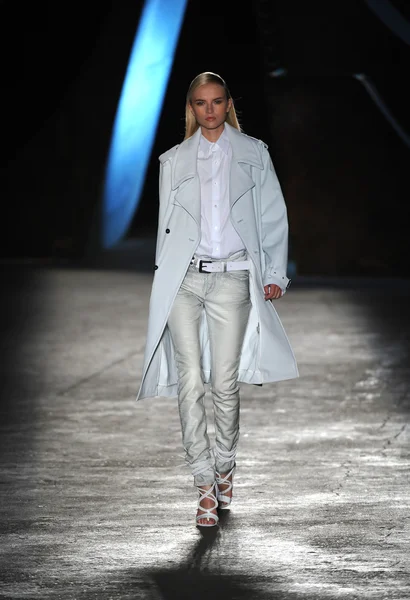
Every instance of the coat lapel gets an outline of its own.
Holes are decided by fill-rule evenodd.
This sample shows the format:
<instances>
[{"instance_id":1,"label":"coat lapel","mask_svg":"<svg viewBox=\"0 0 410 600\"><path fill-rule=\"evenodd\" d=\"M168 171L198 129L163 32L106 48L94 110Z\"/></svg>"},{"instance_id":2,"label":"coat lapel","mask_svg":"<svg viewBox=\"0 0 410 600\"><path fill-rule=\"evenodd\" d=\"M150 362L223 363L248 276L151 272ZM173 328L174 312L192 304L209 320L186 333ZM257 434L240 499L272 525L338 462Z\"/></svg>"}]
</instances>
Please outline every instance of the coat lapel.
<instances>
[{"instance_id":1,"label":"coat lapel","mask_svg":"<svg viewBox=\"0 0 410 600\"><path fill-rule=\"evenodd\" d=\"M247 170L250 174L250 166L254 166L263 170L263 164L259 153L256 148L255 140L251 141L252 138L240 132L235 128L226 123L225 126L232 149L232 158L230 180L230 200L231 208L244 194L255 186L255 183Z\"/></svg>"},{"instance_id":2,"label":"coat lapel","mask_svg":"<svg viewBox=\"0 0 410 600\"><path fill-rule=\"evenodd\" d=\"M200 134L200 128L191 137L181 143L177 150L176 156L174 161L172 179L172 189L176 191L174 199L176 204L181 205L195 220L200 227L200 184L197 169L197 157Z\"/></svg>"},{"instance_id":3,"label":"coat lapel","mask_svg":"<svg viewBox=\"0 0 410 600\"><path fill-rule=\"evenodd\" d=\"M173 166L172 183L172 189L176 190L175 203L181 205L195 220L199 226L201 213L200 184L197 169L197 153L201 133L199 128L191 137L181 143L178 147ZM248 191L254 187L255 183L250 175L250 165L263 170L263 164L256 145L257 141L240 132L225 122L225 126L232 149L232 157L230 177L230 203L231 207Z\"/></svg>"},{"instance_id":4,"label":"coat lapel","mask_svg":"<svg viewBox=\"0 0 410 600\"><path fill-rule=\"evenodd\" d=\"M243 165L236 161L232 160L230 178L230 202L231 208L244 194L255 186L255 184L251 177L244 171Z\"/></svg>"}]
</instances>

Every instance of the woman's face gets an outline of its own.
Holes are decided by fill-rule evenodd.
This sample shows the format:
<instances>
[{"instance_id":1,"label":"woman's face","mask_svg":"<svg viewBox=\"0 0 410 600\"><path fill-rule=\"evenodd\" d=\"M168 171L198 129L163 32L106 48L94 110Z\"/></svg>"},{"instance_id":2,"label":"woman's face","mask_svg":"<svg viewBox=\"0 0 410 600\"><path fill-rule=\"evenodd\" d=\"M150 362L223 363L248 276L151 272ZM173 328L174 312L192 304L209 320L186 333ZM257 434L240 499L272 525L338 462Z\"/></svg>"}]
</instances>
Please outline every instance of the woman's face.
<instances>
[{"instance_id":1,"label":"woman's face","mask_svg":"<svg viewBox=\"0 0 410 600\"><path fill-rule=\"evenodd\" d=\"M198 87L193 93L190 106L189 107L197 122L200 126L206 129L217 129L225 122L226 116L231 107L232 101L227 99L223 86L215 83L209 83Z\"/></svg>"}]
</instances>

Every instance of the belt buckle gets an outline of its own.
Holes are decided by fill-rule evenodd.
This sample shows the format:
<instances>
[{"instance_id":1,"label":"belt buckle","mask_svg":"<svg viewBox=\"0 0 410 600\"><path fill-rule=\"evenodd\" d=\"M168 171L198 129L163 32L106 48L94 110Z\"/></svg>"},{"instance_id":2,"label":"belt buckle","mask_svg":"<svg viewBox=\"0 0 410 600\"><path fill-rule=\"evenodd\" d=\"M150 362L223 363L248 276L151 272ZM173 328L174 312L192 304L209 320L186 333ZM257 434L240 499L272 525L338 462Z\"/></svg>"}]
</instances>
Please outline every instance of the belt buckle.
<instances>
[{"instance_id":1,"label":"belt buckle","mask_svg":"<svg viewBox=\"0 0 410 600\"><path fill-rule=\"evenodd\" d=\"M211 263L214 261L205 260L201 260L203 259L199 260L199 272L204 273L210 273L209 271L205 271L202 269L202 265L205 263Z\"/></svg>"}]
</instances>

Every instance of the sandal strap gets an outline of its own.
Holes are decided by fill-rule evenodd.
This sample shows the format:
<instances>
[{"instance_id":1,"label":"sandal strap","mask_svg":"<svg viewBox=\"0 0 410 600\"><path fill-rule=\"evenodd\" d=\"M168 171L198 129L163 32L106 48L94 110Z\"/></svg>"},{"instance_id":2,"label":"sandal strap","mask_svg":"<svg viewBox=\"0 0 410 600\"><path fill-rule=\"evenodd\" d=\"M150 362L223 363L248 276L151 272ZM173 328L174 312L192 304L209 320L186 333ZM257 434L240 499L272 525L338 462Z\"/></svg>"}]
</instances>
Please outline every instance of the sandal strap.
<instances>
[{"instance_id":1,"label":"sandal strap","mask_svg":"<svg viewBox=\"0 0 410 600\"><path fill-rule=\"evenodd\" d=\"M215 481L211 488L207 489L197 486L198 494L199 492L198 506L197 508L202 511L202 514L196 516L196 520L198 521L205 518L211 519L217 523L219 519L218 515L210 511L218 509L218 501L214 492L216 487L216 483ZM214 506L209 508L205 508L201 506L201 501L206 498L212 499Z\"/></svg>"},{"instance_id":2,"label":"sandal strap","mask_svg":"<svg viewBox=\"0 0 410 600\"><path fill-rule=\"evenodd\" d=\"M223 495L224 494L219 494L218 497L218 501L223 503L226 504L230 504L232 500L232 497Z\"/></svg>"},{"instance_id":3,"label":"sandal strap","mask_svg":"<svg viewBox=\"0 0 410 600\"><path fill-rule=\"evenodd\" d=\"M227 485L228 487L227 489L223 490L224 492L231 491L233 487L233 482L228 479L232 476L232 479L235 470L235 466L224 476L226 477L221 477L221 476L217 471L216 474L216 483L219 485Z\"/></svg>"},{"instance_id":4,"label":"sandal strap","mask_svg":"<svg viewBox=\"0 0 410 600\"><path fill-rule=\"evenodd\" d=\"M201 514L196 516L196 521L198 522L202 519L207 519L212 520L216 523L215 524L219 521L219 516L207 510ZM203 510L202 507L201 510Z\"/></svg>"},{"instance_id":5,"label":"sandal strap","mask_svg":"<svg viewBox=\"0 0 410 600\"><path fill-rule=\"evenodd\" d=\"M199 486L197 486L198 491L199 495L198 504L198 508L201 510L212 510L217 508L218 506L216 495L214 492L216 487L216 483L215 481L211 488L207 489L205 489ZM211 509L203 509L201 505L202 500L206 498L208 498L213 501L215 506L210 508Z\"/></svg>"},{"instance_id":6,"label":"sandal strap","mask_svg":"<svg viewBox=\"0 0 410 600\"><path fill-rule=\"evenodd\" d=\"M216 471L216 482L218 487L217 492L218 502L225 505L230 505L232 500L232 496L227 496L226 494L232 491L233 487L233 474L235 470L235 466L223 477ZM222 485L226 485L225 489L221 490L218 488ZM231 481L228 479L231 477Z\"/></svg>"}]
</instances>

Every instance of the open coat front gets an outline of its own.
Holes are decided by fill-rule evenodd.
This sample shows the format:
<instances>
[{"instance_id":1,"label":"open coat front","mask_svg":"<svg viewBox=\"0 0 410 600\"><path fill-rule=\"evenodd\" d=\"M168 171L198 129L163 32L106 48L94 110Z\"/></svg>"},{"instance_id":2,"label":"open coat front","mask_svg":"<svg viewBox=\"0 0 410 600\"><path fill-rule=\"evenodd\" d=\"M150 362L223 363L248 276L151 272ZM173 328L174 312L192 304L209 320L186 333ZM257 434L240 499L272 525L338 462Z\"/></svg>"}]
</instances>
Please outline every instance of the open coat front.
<instances>
[{"instance_id":1,"label":"open coat front","mask_svg":"<svg viewBox=\"0 0 410 600\"><path fill-rule=\"evenodd\" d=\"M264 285L271 283L278 284L285 293L289 280L286 275L288 244L288 225L285 201L266 144L241 132L225 123L232 150L230 189L231 220L243 242L250 260L250 290L252 305L243 346L239 370L239 381L250 384L260 384L295 378L299 375L294 353L279 317L271 301L264 301ZM160 201L155 268L150 300L148 325L142 379L136 399L160 396L172 397L177 395L178 379L173 347L167 323L172 305L200 240L200 185L197 170L197 155L200 133L200 128L194 135L160 156ZM210 380L210 350L206 320L204 316L200 334L202 353L203 378L207 384Z\"/></svg>"}]
</instances>

